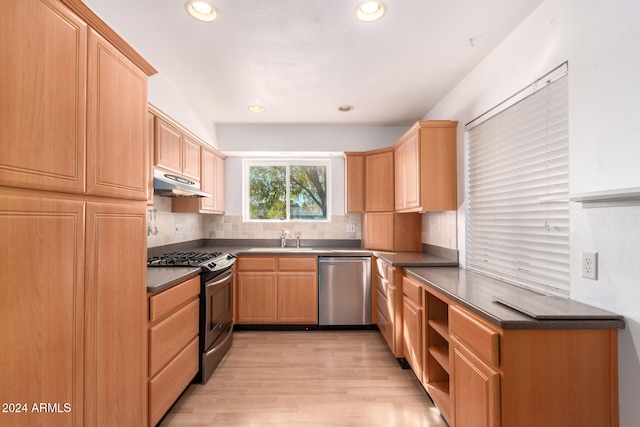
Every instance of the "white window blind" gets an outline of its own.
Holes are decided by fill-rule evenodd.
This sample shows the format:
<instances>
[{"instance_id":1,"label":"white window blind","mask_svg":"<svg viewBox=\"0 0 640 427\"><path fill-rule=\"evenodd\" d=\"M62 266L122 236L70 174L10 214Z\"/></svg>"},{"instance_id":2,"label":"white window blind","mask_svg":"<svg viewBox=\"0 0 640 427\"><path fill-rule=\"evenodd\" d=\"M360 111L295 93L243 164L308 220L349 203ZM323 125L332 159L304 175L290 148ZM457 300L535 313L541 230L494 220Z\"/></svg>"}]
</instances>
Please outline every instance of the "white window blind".
<instances>
[{"instance_id":1,"label":"white window blind","mask_svg":"<svg viewBox=\"0 0 640 427\"><path fill-rule=\"evenodd\" d=\"M512 283L545 292L568 295L569 286L569 195L568 79L565 75L466 132L467 267Z\"/></svg>"}]
</instances>

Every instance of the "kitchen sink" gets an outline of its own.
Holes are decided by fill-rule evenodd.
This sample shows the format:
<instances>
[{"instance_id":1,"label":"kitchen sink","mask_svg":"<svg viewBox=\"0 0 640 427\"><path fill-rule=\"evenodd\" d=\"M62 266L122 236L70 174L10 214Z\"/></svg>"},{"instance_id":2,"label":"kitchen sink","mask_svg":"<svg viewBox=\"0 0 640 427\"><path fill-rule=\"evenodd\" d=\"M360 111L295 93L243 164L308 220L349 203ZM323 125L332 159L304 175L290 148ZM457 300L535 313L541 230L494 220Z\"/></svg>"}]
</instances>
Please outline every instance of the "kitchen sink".
<instances>
[{"instance_id":1,"label":"kitchen sink","mask_svg":"<svg viewBox=\"0 0 640 427\"><path fill-rule=\"evenodd\" d=\"M314 250L310 247L255 247L248 250L250 252L262 252L266 253L279 252L304 252Z\"/></svg>"}]
</instances>

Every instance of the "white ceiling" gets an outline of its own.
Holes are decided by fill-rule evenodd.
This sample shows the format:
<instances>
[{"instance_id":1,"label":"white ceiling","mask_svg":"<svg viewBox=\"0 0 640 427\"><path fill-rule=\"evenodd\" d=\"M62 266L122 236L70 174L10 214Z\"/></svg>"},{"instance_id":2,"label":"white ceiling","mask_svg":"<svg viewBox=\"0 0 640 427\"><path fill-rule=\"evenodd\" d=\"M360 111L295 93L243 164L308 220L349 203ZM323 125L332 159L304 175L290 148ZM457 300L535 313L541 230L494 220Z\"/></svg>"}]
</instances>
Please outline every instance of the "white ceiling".
<instances>
[{"instance_id":1,"label":"white ceiling","mask_svg":"<svg viewBox=\"0 0 640 427\"><path fill-rule=\"evenodd\" d=\"M458 82L492 50L540 4L543 0L386 0L388 11L381 21L363 24L354 18L354 9L360 0L213 0L222 15L215 23L201 23L186 14L183 0L84 0L88 5L130 43L161 73L178 87L193 104L215 123L347 123L397 125L408 125L421 118ZM259 114L249 112L246 107L259 99L267 109ZM352 104L356 109L347 113L336 111L341 104Z\"/></svg>"}]
</instances>

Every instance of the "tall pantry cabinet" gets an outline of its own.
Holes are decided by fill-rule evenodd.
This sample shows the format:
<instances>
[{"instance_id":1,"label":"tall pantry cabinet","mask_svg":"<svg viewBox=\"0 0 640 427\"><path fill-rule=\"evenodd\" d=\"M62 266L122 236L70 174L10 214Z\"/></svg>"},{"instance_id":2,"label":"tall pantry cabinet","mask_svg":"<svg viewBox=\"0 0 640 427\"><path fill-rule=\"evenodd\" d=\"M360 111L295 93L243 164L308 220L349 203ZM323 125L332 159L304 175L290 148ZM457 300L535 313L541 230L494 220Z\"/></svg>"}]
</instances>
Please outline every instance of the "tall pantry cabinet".
<instances>
[{"instance_id":1,"label":"tall pantry cabinet","mask_svg":"<svg viewBox=\"0 0 640 427\"><path fill-rule=\"evenodd\" d=\"M147 425L146 352L146 197L148 179L147 124L147 77L156 71L79 0L27 0L0 3L0 204L0 270L3 296L0 300L0 385L0 402L7 403L7 412L0 413L0 425L43 426Z\"/></svg>"}]
</instances>

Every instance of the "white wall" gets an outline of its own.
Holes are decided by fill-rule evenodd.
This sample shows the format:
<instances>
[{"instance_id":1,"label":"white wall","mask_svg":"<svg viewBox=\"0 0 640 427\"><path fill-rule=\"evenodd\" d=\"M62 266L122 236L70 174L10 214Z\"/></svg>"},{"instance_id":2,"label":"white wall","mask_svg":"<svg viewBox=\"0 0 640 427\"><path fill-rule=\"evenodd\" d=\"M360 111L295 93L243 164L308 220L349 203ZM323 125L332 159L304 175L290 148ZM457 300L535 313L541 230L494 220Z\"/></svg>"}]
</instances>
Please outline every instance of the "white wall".
<instances>
[{"instance_id":1,"label":"white wall","mask_svg":"<svg viewBox=\"0 0 640 427\"><path fill-rule=\"evenodd\" d=\"M216 131L220 151L324 151L328 152L363 151L393 145L398 138L403 135L410 126L383 126L361 125L321 124L217 124Z\"/></svg>"},{"instance_id":2,"label":"white wall","mask_svg":"<svg viewBox=\"0 0 640 427\"><path fill-rule=\"evenodd\" d=\"M409 126L334 125L326 124L290 125L262 125L218 124L216 128L219 149L224 152L271 151L276 156L281 152L295 152L302 156L307 152L329 152L364 151L393 145L397 139L405 133ZM242 215L242 159L251 158L248 154L228 157L226 161L226 186L225 203L227 215ZM344 215L344 161L342 157L331 157L331 177L332 181L331 198L331 215Z\"/></svg>"},{"instance_id":3,"label":"white wall","mask_svg":"<svg viewBox=\"0 0 640 427\"><path fill-rule=\"evenodd\" d=\"M640 2L632 0L547 0L477 67L428 113L425 118L448 118L458 120L458 159L459 181L458 242L462 264L465 260L464 227L464 124L490 108L564 61L569 60L570 187L573 193L633 187L640 187L640 173L637 165L640 155ZM578 203L571 203L571 298L622 314L626 317L627 328L619 333L620 426L636 426L640 413L637 397L640 393L640 264L634 259L640 248L640 207L613 207L585 209ZM580 255L583 250L599 252L599 281L580 278Z\"/></svg>"},{"instance_id":4,"label":"white wall","mask_svg":"<svg viewBox=\"0 0 640 427\"><path fill-rule=\"evenodd\" d=\"M148 91L148 99L151 104L175 120L200 138L211 147L218 148L216 136L216 127L213 121L205 116L201 111L191 103L175 85L174 83L160 72L149 78Z\"/></svg>"}]
</instances>

